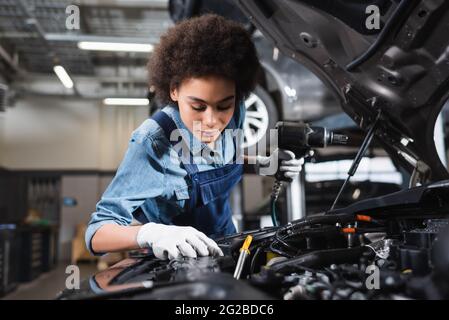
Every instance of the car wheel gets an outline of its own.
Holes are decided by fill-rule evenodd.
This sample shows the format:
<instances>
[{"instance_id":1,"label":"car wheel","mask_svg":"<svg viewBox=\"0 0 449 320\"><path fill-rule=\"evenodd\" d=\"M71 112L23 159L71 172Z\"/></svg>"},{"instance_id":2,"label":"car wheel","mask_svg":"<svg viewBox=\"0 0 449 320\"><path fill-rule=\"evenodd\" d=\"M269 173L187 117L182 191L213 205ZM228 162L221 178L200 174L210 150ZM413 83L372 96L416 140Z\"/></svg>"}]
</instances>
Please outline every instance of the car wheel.
<instances>
[{"instance_id":1,"label":"car wheel","mask_svg":"<svg viewBox=\"0 0 449 320\"><path fill-rule=\"evenodd\" d=\"M264 138L270 129L274 128L278 120L278 113L274 101L264 88L260 86L257 86L245 101L246 113L244 124L244 142L243 147L246 149L251 148L255 148L258 142ZM268 147L269 140L269 136L266 136L267 145Z\"/></svg>"}]
</instances>

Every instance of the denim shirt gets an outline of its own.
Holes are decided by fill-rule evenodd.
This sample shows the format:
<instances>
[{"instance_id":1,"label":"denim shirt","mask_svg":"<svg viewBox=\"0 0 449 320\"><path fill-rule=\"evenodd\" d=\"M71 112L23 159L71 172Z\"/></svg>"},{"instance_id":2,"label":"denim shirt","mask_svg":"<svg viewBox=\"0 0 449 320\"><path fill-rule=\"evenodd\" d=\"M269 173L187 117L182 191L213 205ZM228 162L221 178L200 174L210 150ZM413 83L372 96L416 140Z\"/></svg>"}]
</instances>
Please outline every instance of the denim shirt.
<instances>
[{"instance_id":1,"label":"denim shirt","mask_svg":"<svg viewBox=\"0 0 449 320\"><path fill-rule=\"evenodd\" d=\"M160 127L153 119L149 118L142 123L132 134L124 157L113 179L103 194L96 206L96 211L92 215L85 234L86 246L92 254L100 255L92 250L91 241L95 233L102 225L110 223L125 226L131 224L136 213L144 214L145 220L156 223L171 224L172 218L182 213L184 205L189 196L188 188L190 183L186 177L187 173L180 163L172 162L174 149ZM222 134L216 141L213 150L206 144L198 140L184 124L180 116L178 105L170 104L161 109L174 120L184 139L191 142L190 147L199 171L210 170L232 162L236 151L233 141L226 134ZM242 129L246 109L243 101L237 105L233 117L237 128ZM243 141L241 137L237 141L236 145L240 146Z\"/></svg>"}]
</instances>

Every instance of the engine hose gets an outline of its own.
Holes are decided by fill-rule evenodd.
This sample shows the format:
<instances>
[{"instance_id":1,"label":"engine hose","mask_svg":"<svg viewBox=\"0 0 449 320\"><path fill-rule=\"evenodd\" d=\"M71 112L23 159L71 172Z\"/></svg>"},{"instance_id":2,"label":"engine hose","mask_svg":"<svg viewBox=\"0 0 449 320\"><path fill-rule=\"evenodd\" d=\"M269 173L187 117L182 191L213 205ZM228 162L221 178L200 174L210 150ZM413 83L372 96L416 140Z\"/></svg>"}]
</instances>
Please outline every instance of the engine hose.
<instances>
[{"instance_id":1,"label":"engine hose","mask_svg":"<svg viewBox=\"0 0 449 320\"><path fill-rule=\"evenodd\" d=\"M330 225L328 226L324 226L317 228L310 229L310 228L298 230L291 231L283 236L282 232L286 230L278 230L275 234L275 239L278 240L285 240L291 237L300 237L317 235L324 234L328 234L334 232L334 233L338 233L340 232L340 228L334 225Z\"/></svg>"},{"instance_id":2,"label":"engine hose","mask_svg":"<svg viewBox=\"0 0 449 320\"><path fill-rule=\"evenodd\" d=\"M307 217L293 221L283 228L290 229L294 229L312 225L315 224L333 224L337 223L346 224L355 221L355 215L351 214L343 213L344 214L327 215L323 215Z\"/></svg>"},{"instance_id":3,"label":"engine hose","mask_svg":"<svg viewBox=\"0 0 449 320\"><path fill-rule=\"evenodd\" d=\"M356 247L354 248L334 249L311 252L289 260L273 264L270 268L271 271L283 273L288 272L295 272L298 266L312 268L322 268L332 264L353 263L357 263L364 249L363 247Z\"/></svg>"}]
</instances>

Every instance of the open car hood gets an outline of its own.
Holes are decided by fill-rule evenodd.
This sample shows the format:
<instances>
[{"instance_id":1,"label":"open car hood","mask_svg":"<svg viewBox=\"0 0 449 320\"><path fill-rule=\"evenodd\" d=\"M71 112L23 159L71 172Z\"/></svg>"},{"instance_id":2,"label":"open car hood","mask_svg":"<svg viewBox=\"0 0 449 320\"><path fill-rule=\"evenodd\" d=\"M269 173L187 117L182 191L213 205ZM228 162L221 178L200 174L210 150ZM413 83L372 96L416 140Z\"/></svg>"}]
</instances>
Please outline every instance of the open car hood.
<instances>
[{"instance_id":1,"label":"open car hood","mask_svg":"<svg viewBox=\"0 0 449 320\"><path fill-rule=\"evenodd\" d=\"M449 86L449 1L440 0L412 1L405 0L399 1L380 0L375 1L309 0L235 0L237 4L266 37L272 40L279 50L306 66L334 91L341 103L343 109L362 129L367 130L381 113L375 137L391 156L392 160L414 175L415 182L425 183L449 178L448 172L439 159L433 138L435 122L448 96ZM366 13L367 6L375 4L380 11L380 29L368 30L366 22L372 12Z\"/></svg>"}]
</instances>

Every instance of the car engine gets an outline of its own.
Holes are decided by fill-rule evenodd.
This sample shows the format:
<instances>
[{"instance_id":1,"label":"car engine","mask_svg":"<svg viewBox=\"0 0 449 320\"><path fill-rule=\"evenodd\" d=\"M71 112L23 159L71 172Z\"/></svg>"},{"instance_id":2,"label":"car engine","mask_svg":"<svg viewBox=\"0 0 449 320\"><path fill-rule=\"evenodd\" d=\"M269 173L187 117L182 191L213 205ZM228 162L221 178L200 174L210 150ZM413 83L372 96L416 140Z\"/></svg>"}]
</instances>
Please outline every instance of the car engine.
<instances>
[{"instance_id":1,"label":"car engine","mask_svg":"<svg viewBox=\"0 0 449 320\"><path fill-rule=\"evenodd\" d=\"M217 240L225 255L221 257L182 258L169 261L156 259L152 254L137 252L129 259L91 277L80 291L64 290L59 299L165 299L211 299L220 300L235 299L328 300L346 300L449 299L449 220L447 216L449 205L449 183L442 181L430 185L417 187L380 197L358 202L350 206L296 220L284 225L234 234ZM233 277L242 245L249 234L252 237L249 253L238 280Z\"/></svg>"}]
</instances>

